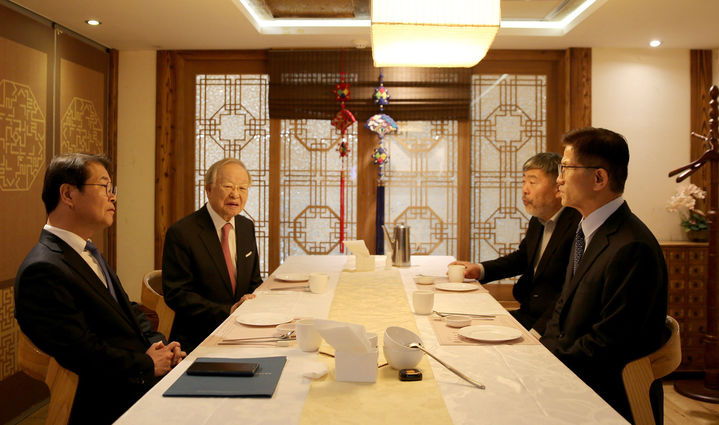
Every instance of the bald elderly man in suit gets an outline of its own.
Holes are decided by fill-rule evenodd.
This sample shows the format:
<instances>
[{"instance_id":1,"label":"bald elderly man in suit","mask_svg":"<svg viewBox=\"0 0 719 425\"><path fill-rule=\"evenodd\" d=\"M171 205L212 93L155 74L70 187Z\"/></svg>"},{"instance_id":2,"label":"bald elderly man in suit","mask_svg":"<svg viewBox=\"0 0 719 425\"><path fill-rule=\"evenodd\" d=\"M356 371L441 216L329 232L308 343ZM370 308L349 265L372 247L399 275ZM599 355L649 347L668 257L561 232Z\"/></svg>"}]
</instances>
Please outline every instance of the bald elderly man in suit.
<instances>
[{"instance_id":1,"label":"bald elderly man in suit","mask_svg":"<svg viewBox=\"0 0 719 425\"><path fill-rule=\"evenodd\" d=\"M162 276L164 297L169 307L176 312L171 334L188 352L195 348L243 302L254 297L252 293L262 282L253 221L239 215L247 203L251 179L245 165L237 159L225 158L211 165L206 174L205 185L208 201L203 207L172 225L166 234L163 256Z\"/></svg>"}]
</instances>

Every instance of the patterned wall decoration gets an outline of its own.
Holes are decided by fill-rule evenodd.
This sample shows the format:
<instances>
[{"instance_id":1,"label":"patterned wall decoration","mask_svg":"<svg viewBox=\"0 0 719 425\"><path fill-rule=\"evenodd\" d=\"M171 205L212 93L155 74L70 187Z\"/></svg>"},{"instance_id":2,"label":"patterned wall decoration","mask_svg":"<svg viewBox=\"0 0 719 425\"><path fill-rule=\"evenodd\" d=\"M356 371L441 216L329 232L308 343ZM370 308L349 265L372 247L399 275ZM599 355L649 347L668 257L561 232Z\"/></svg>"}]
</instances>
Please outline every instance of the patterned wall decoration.
<instances>
[{"instance_id":1,"label":"patterned wall decoration","mask_svg":"<svg viewBox=\"0 0 719 425\"><path fill-rule=\"evenodd\" d=\"M61 85L60 100L60 153L76 152L101 153L107 154L105 147L104 129L105 117L104 111L105 97L105 77L103 73L62 58L60 64Z\"/></svg>"},{"instance_id":2,"label":"patterned wall decoration","mask_svg":"<svg viewBox=\"0 0 719 425\"><path fill-rule=\"evenodd\" d=\"M402 121L397 123L400 130L385 137L385 144L391 159L385 173L386 198L385 209L386 224L390 227L401 222L410 226L411 253L423 255L456 255L457 245L457 178L458 126L457 121Z\"/></svg>"},{"instance_id":3,"label":"patterned wall decoration","mask_svg":"<svg viewBox=\"0 0 719 425\"><path fill-rule=\"evenodd\" d=\"M18 82L2 79L0 83L0 144L3 148L0 152L0 191L27 191L36 179L45 161L45 152L46 140L45 135L46 123L45 116L31 87Z\"/></svg>"},{"instance_id":4,"label":"patterned wall decoration","mask_svg":"<svg viewBox=\"0 0 719 425\"><path fill-rule=\"evenodd\" d=\"M280 191L281 195L280 218L280 233L281 261L292 255L322 255L339 253L339 228L340 176L343 164L337 151L338 145L342 138L340 132L330 125L330 120L281 120L281 144ZM355 239L357 226L355 208L357 183L356 178L356 168L357 124L353 124L344 135L351 149L345 158L346 192L346 219L345 240Z\"/></svg>"},{"instance_id":5,"label":"patterned wall decoration","mask_svg":"<svg viewBox=\"0 0 719 425\"><path fill-rule=\"evenodd\" d=\"M476 262L489 260L512 252L518 248L530 218L521 202L522 165L530 156L546 150L547 142L546 116L547 102L547 78L542 75L474 75L472 81L471 137L471 261Z\"/></svg>"},{"instance_id":6,"label":"patterned wall decoration","mask_svg":"<svg viewBox=\"0 0 719 425\"><path fill-rule=\"evenodd\" d=\"M0 37L0 242L0 356L0 382L19 371L16 360L18 329L14 316L13 284L17 269L27 253L37 241L40 229L46 218L40 195L47 158L51 145L48 141L48 106L51 96L48 92L48 53L4 37Z\"/></svg>"},{"instance_id":7,"label":"patterned wall decoration","mask_svg":"<svg viewBox=\"0 0 719 425\"><path fill-rule=\"evenodd\" d=\"M254 222L260 259L261 275L267 276L269 227L268 199L269 193L269 144L268 79L267 75L208 75L202 74L196 76L195 151L195 207L199 209L207 200L204 188L204 178L207 168L216 161L226 157L233 157L242 160L251 175L252 183L247 204L243 213Z\"/></svg>"},{"instance_id":8,"label":"patterned wall decoration","mask_svg":"<svg viewBox=\"0 0 719 425\"><path fill-rule=\"evenodd\" d=\"M14 316L14 301L13 297L14 291L12 286L6 288L0 289L0 382L17 371L17 361L15 353L15 349L17 345L18 329Z\"/></svg>"},{"instance_id":9,"label":"patterned wall decoration","mask_svg":"<svg viewBox=\"0 0 719 425\"><path fill-rule=\"evenodd\" d=\"M103 126L95 106L91 100L74 97L61 119L61 152L65 153L72 152L104 152Z\"/></svg>"}]
</instances>

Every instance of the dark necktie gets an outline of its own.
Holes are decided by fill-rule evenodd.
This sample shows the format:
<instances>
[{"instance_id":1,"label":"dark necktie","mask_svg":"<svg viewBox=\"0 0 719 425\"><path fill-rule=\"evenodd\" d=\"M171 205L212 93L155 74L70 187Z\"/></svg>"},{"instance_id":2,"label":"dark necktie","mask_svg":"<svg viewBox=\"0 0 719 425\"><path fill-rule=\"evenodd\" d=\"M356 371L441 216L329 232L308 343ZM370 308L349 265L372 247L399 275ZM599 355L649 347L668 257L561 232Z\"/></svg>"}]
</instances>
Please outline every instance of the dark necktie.
<instances>
[{"instance_id":1,"label":"dark necktie","mask_svg":"<svg viewBox=\"0 0 719 425\"><path fill-rule=\"evenodd\" d=\"M583 233L581 223L578 227L575 237L574 244L574 251L573 272L573 276L576 271L583 255L585 248L585 238Z\"/></svg>"},{"instance_id":2,"label":"dark necktie","mask_svg":"<svg viewBox=\"0 0 719 425\"><path fill-rule=\"evenodd\" d=\"M222 228L222 235L221 242L223 254L231 281L233 294L234 294L236 286L235 269L232 259L229 244L229 240L228 236L230 231L232 230L232 226L230 223L226 223Z\"/></svg>"},{"instance_id":3,"label":"dark necktie","mask_svg":"<svg viewBox=\"0 0 719 425\"><path fill-rule=\"evenodd\" d=\"M106 266L98 249L91 241L87 241L85 248L95 259L99 265L105 278L106 283L109 291L113 298L117 301L117 297L110 276L109 272Z\"/></svg>"}]
</instances>

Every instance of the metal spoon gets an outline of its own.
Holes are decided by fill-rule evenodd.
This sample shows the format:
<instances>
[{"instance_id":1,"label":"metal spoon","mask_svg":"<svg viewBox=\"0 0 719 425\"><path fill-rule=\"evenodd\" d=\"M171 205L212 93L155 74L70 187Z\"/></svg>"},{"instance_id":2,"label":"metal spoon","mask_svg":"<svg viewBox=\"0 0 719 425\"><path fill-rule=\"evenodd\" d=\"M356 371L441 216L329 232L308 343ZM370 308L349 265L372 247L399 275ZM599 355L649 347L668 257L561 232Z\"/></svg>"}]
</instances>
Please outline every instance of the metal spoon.
<instances>
[{"instance_id":1,"label":"metal spoon","mask_svg":"<svg viewBox=\"0 0 719 425\"><path fill-rule=\"evenodd\" d=\"M494 319L496 315L490 314L481 314L463 313L459 313L441 312L434 310L433 309L433 313L434 313L441 317L445 317L451 315L463 315L472 317L474 319Z\"/></svg>"},{"instance_id":2,"label":"metal spoon","mask_svg":"<svg viewBox=\"0 0 719 425\"><path fill-rule=\"evenodd\" d=\"M222 342L239 342L248 341L269 340L273 341L278 340L284 340L291 339L292 334L294 334L295 330L291 330L286 333L276 337L271 336L269 337L266 336L262 337L239 338L231 339L223 339Z\"/></svg>"},{"instance_id":3,"label":"metal spoon","mask_svg":"<svg viewBox=\"0 0 719 425\"><path fill-rule=\"evenodd\" d=\"M479 382L472 379L467 376L458 370L446 363L424 348L420 343L412 342L407 345L408 349L409 348L419 349L431 357L444 366L449 370L461 378L475 386L480 389L485 389L485 386Z\"/></svg>"}]
</instances>

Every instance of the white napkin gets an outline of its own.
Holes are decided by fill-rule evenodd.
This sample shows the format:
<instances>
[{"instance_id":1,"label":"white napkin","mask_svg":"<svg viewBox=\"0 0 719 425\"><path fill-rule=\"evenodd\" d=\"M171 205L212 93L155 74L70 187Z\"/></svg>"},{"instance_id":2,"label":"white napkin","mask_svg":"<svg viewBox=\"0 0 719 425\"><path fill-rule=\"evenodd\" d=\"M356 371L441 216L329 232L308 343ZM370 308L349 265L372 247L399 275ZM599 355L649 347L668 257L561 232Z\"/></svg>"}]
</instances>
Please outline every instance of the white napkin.
<instances>
[{"instance_id":1,"label":"white napkin","mask_svg":"<svg viewBox=\"0 0 719 425\"><path fill-rule=\"evenodd\" d=\"M349 240L344 242L345 247L353 254L359 257L359 256L368 257L370 254L368 250L364 241L362 240Z\"/></svg>"},{"instance_id":2,"label":"white napkin","mask_svg":"<svg viewBox=\"0 0 719 425\"><path fill-rule=\"evenodd\" d=\"M328 368L326 364L320 361L307 361L301 363L301 370L303 370L302 376L311 379L316 379L320 378L324 376L328 373Z\"/></svg>"},{"instance_id":3,"label":"white napkin","mask_svg":"<svg viewBox=\"0 0 719 425\"><path fill-rule=\"evenodd\" d=\"M353 353L367 353L372 350L364 326L357 324L321 319L315 319L314 324L315 327L325 341L333 347L337 351Z\"/></svg>"}]
</instances>

